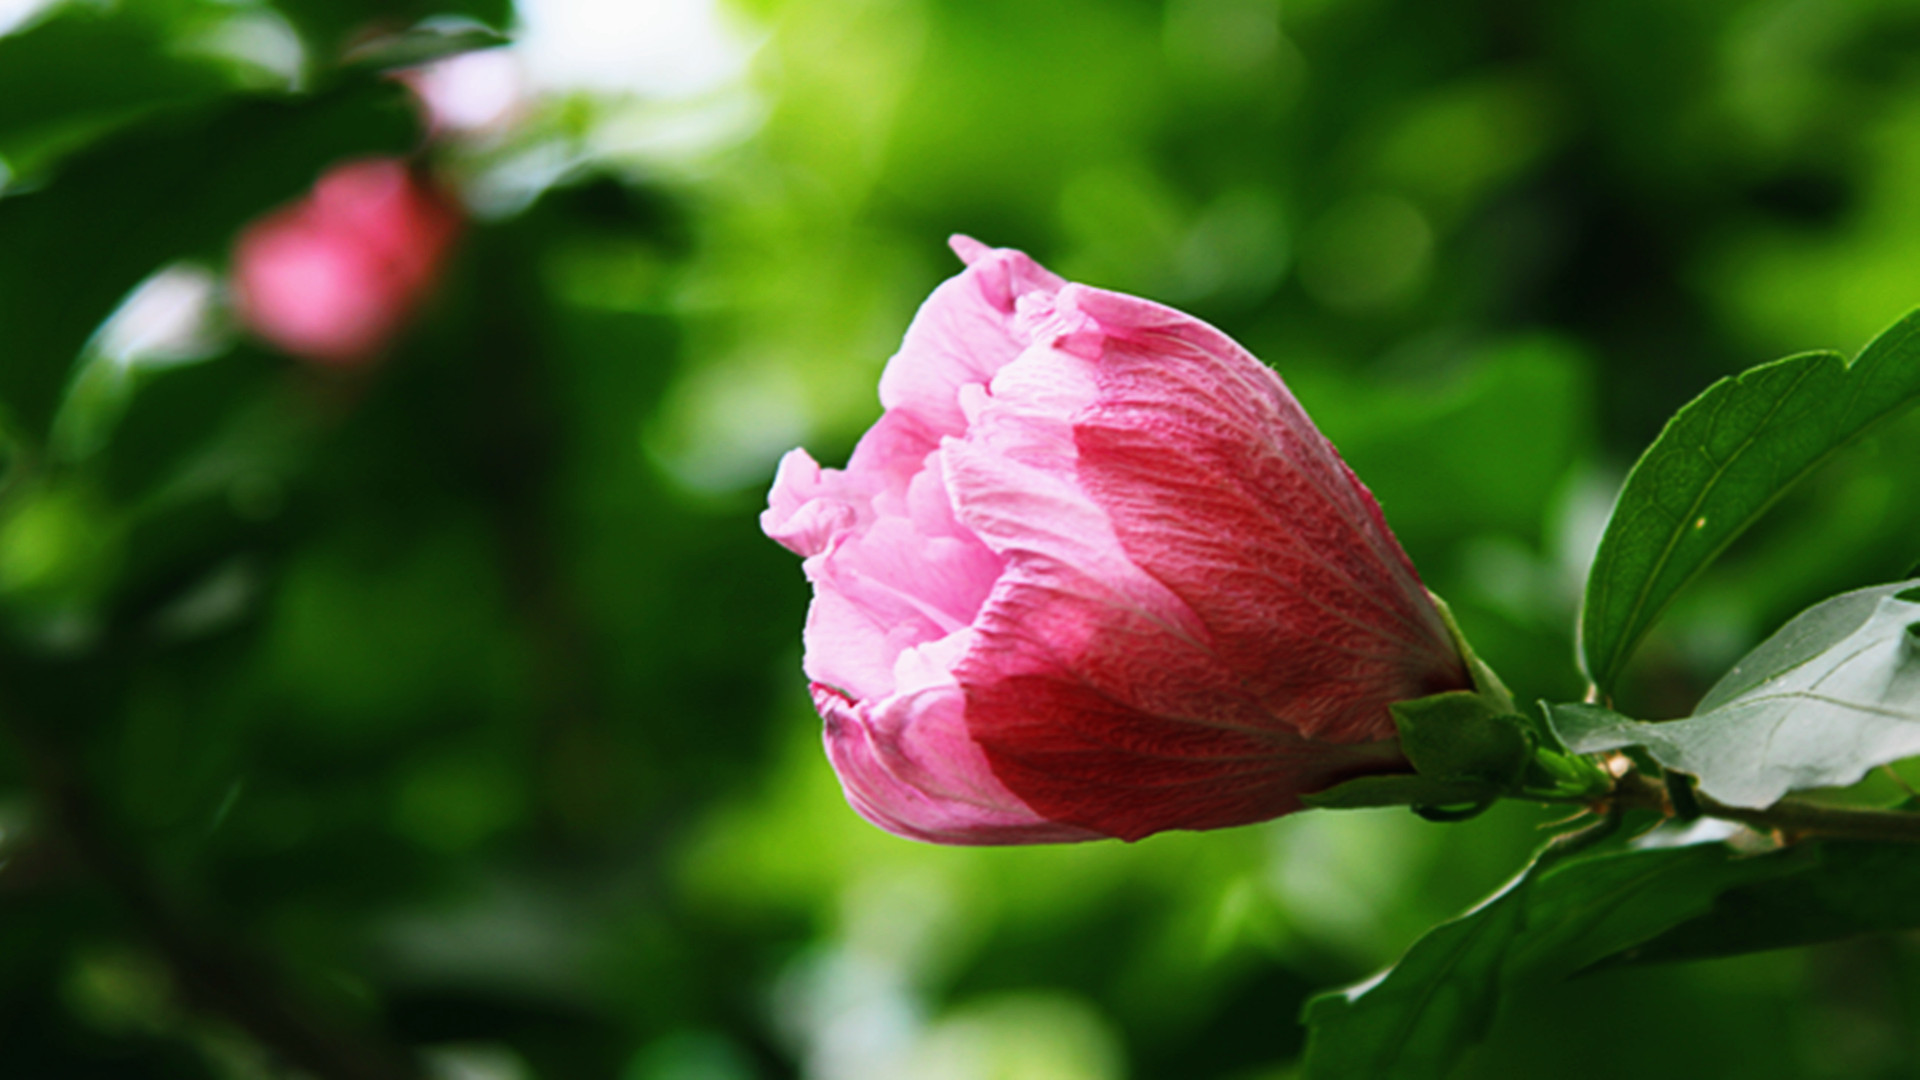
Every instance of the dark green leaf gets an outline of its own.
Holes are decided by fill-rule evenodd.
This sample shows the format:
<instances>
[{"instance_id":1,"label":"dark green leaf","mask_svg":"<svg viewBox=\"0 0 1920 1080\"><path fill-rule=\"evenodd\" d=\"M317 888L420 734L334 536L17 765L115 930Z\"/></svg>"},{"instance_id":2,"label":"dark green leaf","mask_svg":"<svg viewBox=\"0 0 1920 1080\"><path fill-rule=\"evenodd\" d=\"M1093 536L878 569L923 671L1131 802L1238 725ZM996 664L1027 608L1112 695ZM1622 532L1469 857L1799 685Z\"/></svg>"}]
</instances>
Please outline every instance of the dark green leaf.
<instances>
[{"instance_id":1,"label":"dark green leaf","mask_svg":"<svg viewBox=\"0 0 1920 1080\"><path fill-rule=\"evenodd\" d=\"M1793 871L1803 865L1794 859L1746 860L1716 845L1625 852L1558 865L1537 863L1524 877L1478 910L1428 933L1382 979L1357 991L1324 995L1309 1003L1304 1018L1310 1029L1305 1075L1310 1080L1362 1077L1372 1080L1428 1080L1445 1076L1462 1053L1485 1035L1505 997L1526 987L1564 978L1634 948L1710 910L1716 898L1740 886Z\"/></svg>"},{"instance_id":2,"label":"dark green leaf","mask_svg":"<svg viewBox=\"0 0 1920 1080\"><path fill-rule=\"evenodd\" d=\"M419 65L474 51L502 46L509 41L503 34L475 25L445 28L417 27L356 46L347 58L355 66L380 69Z\"/></svg>"},{"instance_id":3,"label":"dark green leaf","mask_svg":"<svg viewBox=\"0 0 1920 1080\"><path fill-rule=\"evenodd\" d=\"M1837 450L1920 397L1920 315L1910 315L1875 339L1851 365L1834 352L1789 357L1719 381L1677 413L1632 470L1616 503L1589 576L1580 626L1582 664L1592 681L1606 691L1614 685L1637 643L1676 595L1796 481Z\"/></svg>"},{"instance_id":4,"label":"dark green leaf","mask_svg":"<svg viewBox=\"0 0 1920 1080\"><path fill-rule=\"evenodd\" d=\"M1837 940L1866 933L1905 931L1920 928L1920 906L1912 901L1920 892L1920 849L1910 845L1831 841L1801 845L1754 859L1782 864L1789 869L1722 893L1706 913L1678 925L1613 959L1610 963L1650 963L1712 958Z\"/></svg>"},{"instance_id":5,"label":"dark green leaf","mask_svg":"<svg viewBox=\"0 0 1920 1080\"><path fill-rule=\"evenodd\" d=\"M147 21L124 16L106 16L77 7L25 33L0 38L0 151L16 171L31 167L45 154L74 147L125 122L158 110L208 100L230 89L227 79L213 63L183 56Z\"/></svg>"},{"instance_id":6,"label":"dark green leaf","mask_svg":"<svg viewBox=\"0 0 1920 1080\"><path fill-rule=\"evenodd\" d=\"M332 62L345 49L355 45L369 30L408 26L430 18L465 17L492 27L506 27L512 18L511 0L283 0L275 6L298 28L303 38L324 62Z\"/></svg>"},{"instance_id":7,"label":"dark green leaf","mask_svg":"<svg viewBox=\"0 0 1920 1080\"><path fill-rule=\"evenodd\" d=\"M1731 806L1766 807L1791 790L1851 784L1875 766L1920 753L1920 661L1906 628L1920 617L1920 602L1901 598L1912 582L1845 594L1806 611L1744 658L1703 701L1702 710L1689 719L1658 723L1639 722L1591 705L1552 705L1553 723L1573 750L1586 753L1641 745L1663 766L1698 776L1702 792Z\"/></svg>"},{"instance_id":8,"label":"dark green leaf","mask_svg":"<svg viewBox=\"0 0 1920 1080\"><path fill-rule=\"evenodd\" d=\"M1707 911L1714 897L1735 886L1788 871L1789 865L1748 860L1722 844L1622 852L1548 867L1528 900L1523 933L1515 939L1505 974L1509 985L1565 978L1652 937L1683 920Z\"/></svg>"},{"instance_id":9,"label":"dark green leaf","mask_svg":"<svg viewBox=\"0 0 1920 1080\"><path fill-rule=\"evenodd\" d=\"M1520 931L1527 894L1535 882L1530 872L1477 910L1426 933L1381 980L1354 990L1323 995L1308 1002L1302 1019L1310 1030L1303 1069L1306 1080L1343 1080L1364 1077L1374 1080L1414 1080L1445 1075L1462 1052L1485 1036L1499 1004L1503 963Z\"/></svg>"},{"instance_id":10,"label":"dark green leaf","mask_svg":"<svg viewBox=\"0 0 1920 1080\"><path fill-rule=\"evenodd\" d=\"M30 439L41 439L79 351L88 337L134 285L167 262L189 256L218 260L237 228L272 206L299 196L326 165L349 155L403 150L413 138L413 125L399 87L376 83L296 102L246 99L194 118L150 125L68 161L48 189L0 201L0 309L0 415L12 422L3 425Z\"/></svg>"},{"instance_id":11,"label":"dark green leaf","mask_svg":"<svg viewBox=\"0 0 1920 1080\"><path fill-rule=\"evenodd\" d=\"M234 437L232 428L266 397L280 366L258 350L245 349L216 361L138 373L123 415L117 419L101 474L115 497L137 507L154 496L158 488L182 483L179 474L187 462L203 456L221 457L209 446ZM226 449L226 456L262 469L270 468L276 457L258 442L250 442L243 457L236 448ZM275 434L293 438L292 426L282 419Z\"/></svg>"}]
</instances>

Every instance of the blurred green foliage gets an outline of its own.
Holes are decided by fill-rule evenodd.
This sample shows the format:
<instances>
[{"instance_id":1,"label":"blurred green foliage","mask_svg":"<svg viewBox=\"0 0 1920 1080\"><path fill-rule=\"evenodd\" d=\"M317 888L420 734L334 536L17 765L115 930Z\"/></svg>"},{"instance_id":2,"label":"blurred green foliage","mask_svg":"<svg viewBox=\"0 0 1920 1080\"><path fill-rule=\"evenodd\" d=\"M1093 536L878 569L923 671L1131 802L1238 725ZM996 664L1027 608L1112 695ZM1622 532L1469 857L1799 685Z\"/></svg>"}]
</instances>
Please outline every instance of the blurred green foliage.
<instances>
[{"instance_id":1,"label":"blurred green foliage","mask_svg":"<svg viewBox=\"0 0 1920 1080\"><path fill-rule=\"evenodd\" d=\"M0 721L0 1074L25 1077L271 1077L316 1060L271 1019L282 1004L349 1062L391 1040L455 1078L1277 1080L1297 1067L1304 999L1367 974L1507 878L1537 837L1537 818L1512 807L1451 827L1396 812L1309 813L1256 828L1055 850L919 848L864 825L840 801L797 670L806 589L793 558L759 536L754 519L776 454L801 440L833 462L878 411L872 385L921 296L956 267L941 243L954 230L1027 250L1065 275L1178 304L1221 325L1278 368L1374 491L1424 575L1521 699L1578 696L1570 635L1586 562L1619 476L1672 410L1721 374L1805 348L1855 349L1920 297L1920 7L1898 0L1422 4L1412 0L752 0L720 13L694 0L589 8L496 0L79 0L38 11L0 38ZM1906 939L1597 975L1517 1003L1459 1075L1901 1077L1920 1071L1920 955ZM311 368L236 333L219 312L191 355L131 360L102 325L136 285L168 267L219 279L235 231L347 156L412 152L467 198L476 215L430 310L380 363L354 371ZM1920 554L1913 419L1822 468L1676 605L1620 686L1633 716L1678 716L1747 645L1821 595L1905 576ZM495 128L429 133L367 49L436 15L421 33L488 27L549 58L526 106ZM613 90L552 49L560 8L637 50ZM675 56L707 57L675 90Z\"/></svg>"}]
</instances>

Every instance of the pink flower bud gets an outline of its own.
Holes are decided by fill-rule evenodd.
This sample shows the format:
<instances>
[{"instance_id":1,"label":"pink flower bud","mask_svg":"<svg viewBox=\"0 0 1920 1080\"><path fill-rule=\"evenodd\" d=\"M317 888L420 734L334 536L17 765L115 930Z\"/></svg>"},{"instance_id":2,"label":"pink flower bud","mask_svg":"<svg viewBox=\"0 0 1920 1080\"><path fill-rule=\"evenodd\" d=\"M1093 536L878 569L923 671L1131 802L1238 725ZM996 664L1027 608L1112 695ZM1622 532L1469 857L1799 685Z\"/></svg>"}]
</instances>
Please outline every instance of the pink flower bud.
<instances>
[{"instance_id":1,"label":"pink flower bud","mask_svg":"<svg viewBox=\"0 0 1920 1080\"><path fill-rule=\"evenodd\" d=\"M261 337L288 353L324 364L348 366L371 360L391 341L430 292L462 221L452 204L397 159L367 159L336 166L321 177L308 197L251 223L238 239L232 258L236 309L243 323Z\"/></svg>"},{"instance_id":2,"label":"pink flower bud","mask_svg":"<svg viewBox=\"0 0 1920 1080\"><path fill-rule=\"evenodd\" d=\"M1464 662L1377 505L1273 372L1218 330L1178 311L1134 297L1062 281L1020 253L957 237L952 246L970 266L927 299L879 382L884 414L858 444L845 471L822 469L801 449L783 459L761 526L801 556L815 592L805 634L805 665L831 757L851 805L875 824L903 836L946 843L991 844L1143 837L1162 830L1215 828L1265 820L1301 808L1299 797L1356 775L1404 770L1388 703L1471 686Z\"/></svg>"}]
</instances>

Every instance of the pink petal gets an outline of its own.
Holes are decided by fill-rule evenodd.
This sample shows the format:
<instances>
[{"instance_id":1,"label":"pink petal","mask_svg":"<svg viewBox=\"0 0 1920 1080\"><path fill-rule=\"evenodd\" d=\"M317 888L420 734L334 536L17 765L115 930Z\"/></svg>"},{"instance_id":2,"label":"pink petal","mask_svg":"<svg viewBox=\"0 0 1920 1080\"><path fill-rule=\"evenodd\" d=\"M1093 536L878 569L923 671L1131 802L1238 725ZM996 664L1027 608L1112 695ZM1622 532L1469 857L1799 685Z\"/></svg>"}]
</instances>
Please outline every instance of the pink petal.
<instances>
[{"instance_id":1,"label":"pink petal","mask_svg":"<svg viewBox=\"0 0 1920 1080\"><path fill-rule=\"evenodd\" d=\"M968 724L997 777L1040 817L1132 841L1166 829L1209 829L1261 821L1301 809L1300 794L1325 789L1348 778L1406 768L1396 742L1390 740L1342 745L1316 741L1282 729L1258 733L1216 726L1196 708L1183 716L1140 710L1067 665L1023 674L989 677L980 669L966 670Z\"/></svg>"},{"instance_id":2,"label":"pink petal","mask_svg":"<svg viewBox=\"0 0 1920 1080\"><path fill-rule=\"evenodd\" d=\"M927 457L938 447L938 440L917 417L902 413L887 413L860 439L846 470L823 469L802 449L791 450L781 461L760 523L767 535L804 557L822 553L841 535L865 526L886 510L905 515L907 494L914 477L924 471Z\"/></svg>"},{"instance_id":3,"label":"pink petal","mask_svg":"<svg viewBox=\"0 0 1920 1080\"><path fill-rule=\"evenodd\" d=\"M929 535L906 518L884 517L866 529L845 535L827 552L808 560L806 569L817 590L806 633L806 671L811 679L841 688L859 699L893 693L893 668L902 650L944 637L967 626L1000 573L1001 560L972 537Z\"/></svg>"},{"instance_id":4,"label":"pink petal","mask_svg":"<svg viewBox=\"0 0 1920 1080\"><path fill-rule=\"evenodd\" d=\"M1260 820L1299 808L1298 796L1360 772L1403 767L1385 705L1391 701L1466 685L1463 674L1417 580L1366 495L1271 372L1211 328L1157 305L1068 285L1051 304L1022 313L1035 344L994 378L989 397L974 404L968 437L946 442L942 455L960 519L1009 562L974 626L977 641L955 672L967 694L967 724L1000 779L1040 815L1132 839L1167 828L1209 828Z\"/></svg>"},{"instance_id":5,"label":"pink petal","mask_svg":"<svg viewBox=\"0 0 1920 1080\"><path fill-rule=\"evenodd\" d=\"M1128 297L1088 289L1079 302L1112 336L1099 366L1099 399L1075 424L1081 483L1107 514L1126 554L1201 614L1213 649L1266 708L1305 735L1340 741L1380 738L1392 733L1385 703L1468 686L1467 675L1413 568L1386 526L1376 503L1302 411L1277 376L1219 332L1180 313Z\"/></svg>"},{"instance_id":6,"label":"pink petal","mask_svg":"<svg viewBox=\"0 0 1920 1080\"><path fill-rule=\"evenodd\" d=\"M1386 704L1469 684L1425 591L1372 500L1273 373L1214 328L1163 305L1063 282L1021 255L956 236L952 245L969 267L929 297L881 381L884 414L839 473L797 451L782 462L762 527L802 555L817 595L808 621L806 662L830 755L851 803L875 824L905 836L950 843L1028 843L1244 824L1299 809L1301 796L1353 776L1405 769Z\"/></svg>"},{"instance_id":7,"label":"pink petal","mask_svg":"<svg viewBox=\"0 0 1920 1080\"><path fill-rule=\"evenodd\" d=\"M955 237L954 248L970 264L965 271L939 285L919 309L897 354L889 361L880 379L879 396L886 410L913 413L939 434L960 434L966 423L957 403L961 386L985 383L1021 350L1021 342L1014 337L1011 322L1017 298L1031 292L1050 295L1065 284L1022 253L1008 249L989 249L968 238Z\"/></svg>"},{"instance_id":8,"label":"pink petal","mask_svg":"<svg viewBox=\"0 0 1920 1080\"><path fill-rule=\"evenodd\" d=\"M825 722L825 746L850 804L869 821L899 836L949 844L1004 844L1076 841L1097 838L1098 834L1041 818L1012 795L995 777L966 731L965 705L956 687L949 683L874 703L855 704L827 687L814 686L814 701Z\"/></svg>"},{"instance_id":9,"label":"pink petal","mask_svg":"<svg viewBox=\"0 0 1920 1080\"><path fill-rule=\"evenodd\" d=\"M822 497L826 489L826 479L821 468L803 448L797 448L784 455L779 463L769 497L769 507L760 514L760 525L765 534L797 554L809 557L824 551L834 536L851 527L858 514L847 501Z\"/></svg>"}]
</instances>

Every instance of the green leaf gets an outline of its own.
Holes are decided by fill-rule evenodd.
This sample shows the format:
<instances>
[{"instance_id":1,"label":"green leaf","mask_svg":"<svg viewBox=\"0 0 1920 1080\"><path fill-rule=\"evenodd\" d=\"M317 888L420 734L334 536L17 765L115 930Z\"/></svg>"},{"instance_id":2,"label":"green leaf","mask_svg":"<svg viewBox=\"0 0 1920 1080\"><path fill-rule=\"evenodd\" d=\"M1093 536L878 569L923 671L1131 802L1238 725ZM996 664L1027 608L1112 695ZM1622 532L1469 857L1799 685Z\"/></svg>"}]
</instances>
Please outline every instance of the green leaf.
<instances>
[{"instance_id":1,"label":"green leaf","mask_svg":"<svg viewBox=\"0 0 1920 1080\"><path fill-rule=\"evenodd\" d=\"M30 171L51 155L78 146L131 120L166 108L205 102L231 89L227 76L212 62L180 55L149 20L75 8L26 32L0 38L0 152L16 172Z\"/></svg>"},{"instance_id":2,"label":"green leaf","mask_svg":"<svg viewBox=\"0 0 1920 1080\"><path fill-rule=\"evenodd\" d=\"M415 132L399 87L372 82L301 101L241 100L190 118L172 116L102 144L65 163L47 189L0 200L0 333L0 426L30 441L41 440L84 342L135 284L166 263L190 254L218 262L235 232L254 216L301 195L325 166L353 154L405 151Z\"/></svg>"},{"instance_id":3,"label":"green leaf","mask_svg":"<svg viewBox=\"0 0 1920 1080\"><path fill-rule=\"evenodd\" d=\"M1709 910L1713 899L1730 888L1785 872L1787 866L1748 859L1721 844L1625 851L1548 867L1528 902L1523 934L1515 938L1504 974L1510 984L1563 979L1645 941L1684 920Z\"/></svg>"},{"instance_id":4,"label":"green leaf","mask_svg":"<svg viewBox=\"0 0 1920 1080\"><path fill-rule=\"evenodd\" d=\"M378 69L421 65L463 54L506 45L510 39L505 35L479 25L430 26L423 24L355 46L346 58L353 66Z\"/></svg>"},{"instance_id":5,"label":"green leaf","mask_svg":"<svg viewBox=\"0 0 1920 1080\"><path fill-rule=\"evenodd\" d=\"M1795 617L1741 659L1705 694L1694 710L1696 715L1711 712L1754 691L1779 673L1806 664L1856 633L1868 622L1885 599L1920 602L1920 595L1905 595L1920 586L1920 579L1843 593L1813 606Z\"/></svg>"},{"instance_id":6,"label":"green leaf","mask_svg":"<svg viewBox=\"0 0 1920 1080\"><path fill-rule=\"evenodd\" d=\"M1851 784L1875 766L1920 753L1920 652L1908 630L1920 617L1914 581L1845 594L1803 612L1741 661L1702 702L1702 710L1689 719L1647 724L1589 705L1551 705L1552 722L1573 751L1587 753L1641 745L1663 766L1696 775L1705 794L1729 805L1758 808L1770 805L1790 790Z\"/></svg>"},{"instance_id":7,"label":"green leaf","mask_svg":"<svg viewBox=\"0 0 1920 1080\"><path fill-rule=\"evenodd\" d=\"M1920 312L1884 331L1851 365L1835 353L1813 353L1786 358L1719 381L1677 413L1632 470L1613 509L1588 580L1579 631L1583 668L1602 692L1612 689L1637 643L1674 598L1789 487L1840 448L1920 397Z\"/></svg>"},{"instance_id":8,"label":"green leaf","mask_svg":"<svg viewBox=\"0 0 1920 1080\"><path fill-rule=\"evenodd\" d=\"M511 0L282 0L274 6L293 23L318 58L324 63L334 61L342 47L357 44L356 38L371 26L413 26L432 18L464 17L477 20L486 27L505 27L512 21L513 7Z\"/></svg>"},{"instance_id":9,"label":"green leaf","mask_svg":"<svg viewBox=\"0 0 1920 1080\"><path fill-rule=\"evenodd\" d=\"M1784 865L1781 873L1729 890L1717 897L1709 910L1611 959L1608 964L1667 962L1724 957L1766 950L1827 942L1868 933L1898 932L1920 928L1920 907L1911 899L1920 893L1920 849L1911 845L1829 841L1803 844L1755 858Z\"/></svg>"},{"instance_id":10,"label":"green leaf","mask_svg":"<svg viewBox=\"0 0 1920 1080\"><path fill-rule=\"evenodd\" d=\"M1623 745L1640 745L1632 742L1620 743L1613 741L1622 731L1654 726L1640 722L1605 707L1583 703L1549 703L1545 705L1551 722L1561 740L1576 753L1601 752L1597 750L1584 750L1579 748L1605 744L1601 749L1613 749Z\"/></svg>"},{"instance_id":11,"label":"green leaf","mask_svg":"<svg viewBox=\"0 0 1920 1080\"><path fill-rule=\"evenodd\" d=\"M1558 865L1540 862L1499 895L1476 910L1425 935L1384 977L1353 991L1324 995L1309 1002L1303 1017L1310 1029L1305 1062L1306 1080L1439 1080L1490 1028L1504 998L1531 986L1562 979L1633 949L1710 911L1716 899L1731 890L1800 868L1798 861L1745 859L1718 845L1622 852Z\"/></svg>"},{"instance_id":12,"label":"green leaf","mask_svg":"<svg viewBox=\"0 0 1920 1080\"><path fill-rule=\"evenodd\" d=\"M1415 1080L1443 1077L1466 1049L1483 1038L1493 1022L1501 993L1502 965L1519 933L1527 895L1534 882L1531 871L1475 911L1432 930L1415 943L1403 959L1377 981L1348 991L1322 995L1307 1002L1302 1019L1309 1029L1304 1065L1305 1080Z\"/></svg>"},{"instance_id":13,"label":"green leaf","mask_svg":"<svg viewBox=\"0 0 1920 1080\"><path fill-rule=\"evenodd\" d=\"M220 453L209 448L233 438L232 428L264 401L284 367L259 349L242 349L217 361L130 373L125 399L117 416L111 418L110 440L99 472L111 496L128 506L143 507L162 487L179 484L179 473L197 459ZM266 445L247 443L246 467L270 472L275 456ZM277 435L298 439L297 426L281 419ZM239 459L238 449L227 449L226 456Z\"/></svg>"}]
</instances>

